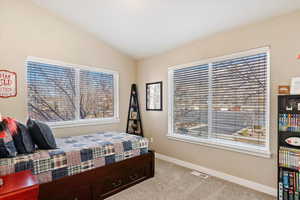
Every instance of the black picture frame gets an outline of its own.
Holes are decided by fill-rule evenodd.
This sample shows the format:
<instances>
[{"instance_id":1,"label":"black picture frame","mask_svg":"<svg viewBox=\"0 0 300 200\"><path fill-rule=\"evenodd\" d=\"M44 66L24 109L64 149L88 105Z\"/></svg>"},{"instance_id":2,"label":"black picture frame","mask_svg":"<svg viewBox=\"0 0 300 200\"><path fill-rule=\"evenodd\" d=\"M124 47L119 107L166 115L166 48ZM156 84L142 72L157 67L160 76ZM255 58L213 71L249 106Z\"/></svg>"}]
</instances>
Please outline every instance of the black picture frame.
<instances>
[{"instance_id":1,"label":"black picture frame","mask_svg":"<svg viewBox=\"0 0 300 200\"><path fill-rule=\"evenodd\" d=\"M162 111L163 109L163 82L161 81L158 82L146 83L146 111ZM151 106L151 101L160 101L155 103L152 103L152 108ZM160 92L157 94L151 94L151 92L156 92L154 93ZM153 88L151 91L151 87ZM157 88L158 86L158 90ZM154 90L156 91L153 91Z\"/></svg>"}]
</instances>

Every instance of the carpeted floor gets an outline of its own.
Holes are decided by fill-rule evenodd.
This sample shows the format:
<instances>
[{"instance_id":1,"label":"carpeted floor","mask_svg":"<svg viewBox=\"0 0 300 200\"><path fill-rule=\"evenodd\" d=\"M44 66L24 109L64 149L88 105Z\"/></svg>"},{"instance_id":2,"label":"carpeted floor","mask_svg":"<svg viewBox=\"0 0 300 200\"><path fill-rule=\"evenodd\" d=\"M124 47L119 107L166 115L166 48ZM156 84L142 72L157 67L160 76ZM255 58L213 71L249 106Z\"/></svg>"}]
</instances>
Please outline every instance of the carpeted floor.
<instances>
[{"instance_id":1,"label":"carpeted floor","mask_svg":"<svg viewBox=\"0 0 300 200\"><path fill-rule=\"evenodd\" d=\"M223 180L212 177L206 179L199 177L190 174L191 170L157 159L156 162L156 173L154 178L145 181L115 195L107 199L110 200L275 200L276 198L257 192Z\"/></svg>"}]
</instances>

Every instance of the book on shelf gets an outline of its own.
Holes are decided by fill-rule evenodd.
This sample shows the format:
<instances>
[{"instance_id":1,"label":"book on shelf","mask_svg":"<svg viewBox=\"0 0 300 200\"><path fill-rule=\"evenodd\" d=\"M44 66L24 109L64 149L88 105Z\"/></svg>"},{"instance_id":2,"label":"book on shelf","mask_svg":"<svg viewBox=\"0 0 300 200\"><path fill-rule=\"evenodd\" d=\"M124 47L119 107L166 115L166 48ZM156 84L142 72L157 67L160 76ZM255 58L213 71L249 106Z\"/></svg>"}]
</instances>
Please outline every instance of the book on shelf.
<instances>
[{"instance_id":1,"label":"book on shelf","mask_svg":"<svg viewBox=\"0 0 300 200\"><path fill-rule=\"evenodd\" d=\"M279 149L279 158L278 163L279 161L279 166L284 167L290 168L298 170L300 169L300 149L296 149L284 147L281 146Z\"/></svg>"},{"instance_id":2,"label":"book on shelf","mask_svg":"<svg viewBox=\"0 0 300 200\"><path fill-rule=\"evenodd\" d=\"M278 195L279 200L299 200L300 185L299 184L300 182L299 177L299 172L295 172L287 171L282 169L280 170L279 185L279 197Z\"/></svg>"},{"instance_id":3,"label":"book on shelf","mask_svg":"<svg viewBox=\"0 0 300 200\"><path fill-rule=\"evenodd\" d=\"M279 180L280 180L278 184L278 198L279 200L283 200L283 170L280 170L279 173Z\"/></svg>"},{"instance_id":4,"label":"book on shelf","mask_svg":"<svg viewBox=\"0 0 300 200\"><path fill-rule=\"evenodd\" d=\"M300 132L300 114L279 114L279 131L284 132Z\"/></svg>"}]
</instances>

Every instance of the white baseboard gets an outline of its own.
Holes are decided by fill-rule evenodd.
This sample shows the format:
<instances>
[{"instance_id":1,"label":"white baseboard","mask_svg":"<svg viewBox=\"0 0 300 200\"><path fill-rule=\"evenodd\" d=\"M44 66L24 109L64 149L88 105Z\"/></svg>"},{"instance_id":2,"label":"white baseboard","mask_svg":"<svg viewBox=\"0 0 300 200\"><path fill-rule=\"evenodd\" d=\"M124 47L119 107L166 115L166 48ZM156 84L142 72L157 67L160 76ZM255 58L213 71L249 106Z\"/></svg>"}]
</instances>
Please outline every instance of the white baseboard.
<instances>
[{"instance_id":1,"label":"white baseboard","mask_svg":"<svg viewBox=\"0 0 300 200\"><path fill-rule=\"evenodd\" d=\"M251 181L241 178L234 176L218 171L206 168L189 162L184 161L158 153L155 153L155 158L163 160L181 166L194 170L199 171L218 178L249 188L260 192L268 194L276 197L277 195L277 189L275 188Z\"/></svg>"}]
</instances>

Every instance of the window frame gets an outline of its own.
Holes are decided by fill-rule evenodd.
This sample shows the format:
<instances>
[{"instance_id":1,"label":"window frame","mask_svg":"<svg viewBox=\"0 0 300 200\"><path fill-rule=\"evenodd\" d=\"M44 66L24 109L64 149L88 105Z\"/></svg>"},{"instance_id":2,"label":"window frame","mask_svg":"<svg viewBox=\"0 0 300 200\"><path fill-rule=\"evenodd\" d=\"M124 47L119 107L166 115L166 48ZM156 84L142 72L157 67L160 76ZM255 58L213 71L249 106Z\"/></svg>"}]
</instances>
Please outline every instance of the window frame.
<instances>
[{"instance_id":1,"label":"window frame","mask_svg":"<svg viewBox=\"0 0 300 200\"><path fill-rule=\"evenodd\" d=\"M114 116L109 118L82 119L78 119L66 121L50 122L45 122L52 128L62 128L73 127L93 125L109 124L114 123L118 123L120 122L119 113L119 74L117 71L109 70L104 68L87 66L75 64L72 64L60 61L53 60L41 58L30 56L29 55L25 61L26 91L26 96L27 114L28 116L28 95L27 86L28 82L27 75L28 62L38 62L52 65L56 65L60 66L74 69L77 71L82 70L86 70L95 72L99 72L108 73L113 75L114 91L113 95L114 103L113 101L114 111ZM80 81L79 72L76 72L75 75L76 82ZM77 89L78 90L79 86Z\"/></svg>"},{"instance_id":2,"label":"window frame","mask_svg":"<svg viewBox=\"0 0 300 200\"><path fill-rule=\"evenodd\" d=\"M266 158L271 158L270 143L270 47L262 47L258 48L244 51L223 56L206 59L195 62L173 66L168 68L168 130L167 137L174 140L196 144L199 144L205 146L228 150L243 153ZM228 59L232 59L247 56L260 53L267 53L267 81L266 97L267 99L265 103L266 113L266 143L265 147L256 147L251 145L233 142L215 138L205 138L189 136L176 133L173 132L173 115L174 107L173 103L174 99L174 83L173 74L174 70L189 67L200 65L209 64L209 71L211 71L212 64L213 62L222 61ZM208 90L211 91L211 88ZM207 111L210 112L210 110Z\"/></svg>"}]
</instances>

